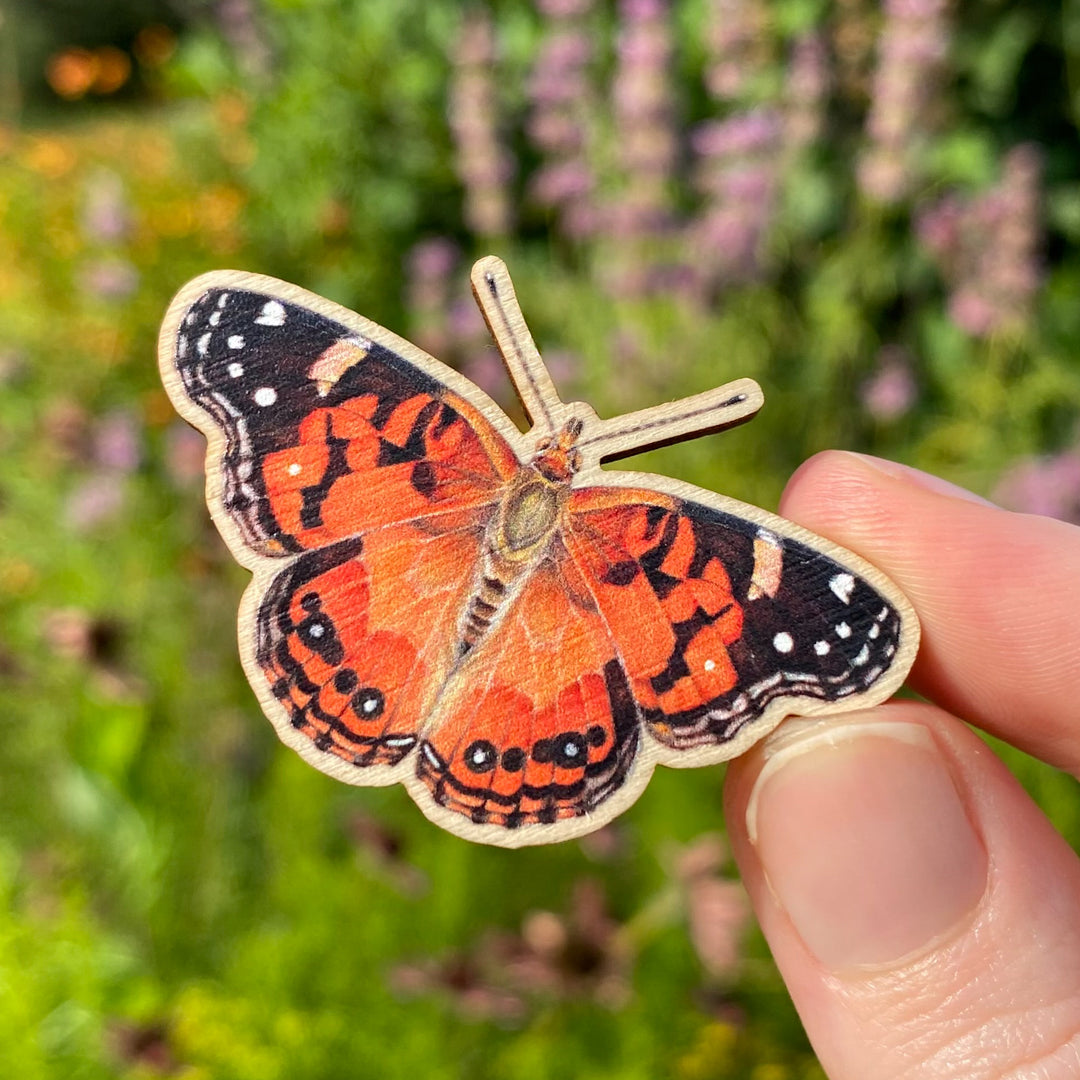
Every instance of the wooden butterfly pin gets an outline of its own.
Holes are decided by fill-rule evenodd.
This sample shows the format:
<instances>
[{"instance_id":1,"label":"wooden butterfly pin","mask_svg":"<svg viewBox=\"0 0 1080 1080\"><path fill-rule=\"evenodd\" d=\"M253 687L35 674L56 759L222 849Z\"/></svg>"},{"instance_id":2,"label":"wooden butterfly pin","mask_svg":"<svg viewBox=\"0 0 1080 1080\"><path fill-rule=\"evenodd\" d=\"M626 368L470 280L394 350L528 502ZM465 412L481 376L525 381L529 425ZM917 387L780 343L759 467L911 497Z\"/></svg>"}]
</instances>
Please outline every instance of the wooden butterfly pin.
<instances>
[{"instance_id":1,"label":"wooden butterfly pin","mask_svg":"<svg viewBox=\"0 0 1080 1080\"><path fill-rule=\"evenodd\" d=\"M504 263L490 256L473 267L474 291L533 427L524 435L475 384L384 328L298 287L257 275L227 271L204 274L182 289L167 312L159 341L163 381L179 412L208 437L207 496L213 519L237 560L254 573L239 610L240 651L247 676L282 740L323 772L358 786L403 783L428 818L464 838L508 847L563 840L601 827L639 797L656 765L697 766L735 757L791 714L809 715L877 704L899 688L915 655L919 628L909 603L892 583L862 559L772 514L667 477L600 469L601 462L739 423L761 408L761 390L748 378L675 402L602 421L586 404L561 402L525 325Z\"/></svg>"}]
</instances>

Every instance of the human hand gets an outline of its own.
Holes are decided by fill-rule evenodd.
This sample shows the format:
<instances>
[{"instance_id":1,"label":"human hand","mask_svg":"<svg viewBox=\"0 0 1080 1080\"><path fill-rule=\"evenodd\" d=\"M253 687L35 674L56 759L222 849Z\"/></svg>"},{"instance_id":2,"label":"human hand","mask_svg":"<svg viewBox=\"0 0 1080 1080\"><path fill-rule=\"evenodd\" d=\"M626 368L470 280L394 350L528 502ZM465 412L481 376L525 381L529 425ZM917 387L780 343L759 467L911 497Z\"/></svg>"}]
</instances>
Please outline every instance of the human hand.
<instances>
[{"instance_id":1,"label":"human hand","mask_svg":"<svg viewBox=\"0 0 1080 1080\"><path fill-rule=\"evenodd\" d=\"M729 768L724 799L734 852L759 920L817 1053L831 1080L923 1080L927 1078L1076 1080L1080 1075L1080 860L1007 770L958 717L1080 777L1080 529L1058 521L1006 512L926 474L855 455L831 452L811 459L792 477L780 513L868 558L903 588L919 614L924 638L910 683L934 704L899 701L833 719L791 720Z\"/></svg>"}]
</instances>

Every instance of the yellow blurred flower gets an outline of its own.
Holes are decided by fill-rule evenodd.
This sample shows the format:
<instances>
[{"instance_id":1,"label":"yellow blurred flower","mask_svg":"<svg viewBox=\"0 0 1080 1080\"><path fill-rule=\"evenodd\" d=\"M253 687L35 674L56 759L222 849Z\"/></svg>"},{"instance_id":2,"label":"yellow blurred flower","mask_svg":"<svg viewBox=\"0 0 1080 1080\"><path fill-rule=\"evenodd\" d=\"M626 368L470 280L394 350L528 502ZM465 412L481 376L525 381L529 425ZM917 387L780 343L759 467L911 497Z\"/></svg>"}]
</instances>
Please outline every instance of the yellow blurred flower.
<instances>
[{"instance_id":1,"label":"yellow blurred flower","mask_svg":"<svg viewBox=\"0 0 1080 1080\"><path fill-rule=\"evenodd\" d=\"M151 233L162 238L178 238L190 235L196 229L196 216L191 200L186 198L175 198L147 207L145 214L146 225Z\"/></svg>"},{"instance_id":2,"label":"yellow blurred flower","mask_svg":"<svg viewBox=\"0 0 1080 1080\"><path fill-rule=\"evenodd\" d=\"M249 115L249 104L246 98L238 93L226 93L217 98L214 104L215 113L220 127L228 131L241 127L246 123Z\"/></svg>"},{"instance_id":3,"label":"yellow blurred flower","mask_svg":"<svg viewBox=\"0 0 1080 1080\"><path fill-rule=\"evenodd\" d=\"M790 1080L791 1076L790 1070L786 1066L779 1064L771 1064L767 1063L755 1066L750 1075L750 1080Z\"/></svg>"},{"instance_id":4,"label":"yellow blurred flower","mask_svg":"<svg viewBox=\"0 0 1080 1080\"><path fill-rule=\"evenodd\" d=\"M684 1080L701 1080L728 1075L735 1060L735 1053L739 1037L738 1031L732 1024L720 1021L707 1024L700 1030L694 1045L678 1062L678 1076Z\"/></svg>"},{"instance_id":5,"label":"yellow blurred flower","mask_svg":"<svg viewBox=\"0 0 1080 1080\"><path fill-rule=\"evenodd\" d=\"M77 164L78 158L72 146L56 137L48 136L36 136L28 138L19 157L22 165L50 180L57 180L64 176Z\"/></svg>"},{"instance_id":6,"label":"yellow blurred flower","mask_svg":"<svg viewBox=\"0 0 1080 1080\"><path fill-rule=\"evenodd\" d=\"M16 558L8 558L0 561L0 592L10 595L23 595L30 591L36 583L38 578L37 571L27 561Z\"/></svg>"},{"instance_id":7,"label":"yellow blurred flower","mask_svg":"<svg viewBox=\"0 0 1080 1080\"><path fill-rule=\"evenodd\" d=\"M175 169L176 158L174 145L167 134L162 131L145 131L134 149L132 163L143 178L154 179L171 176Z\"/></svg>"},{"instance_id":8,"label":"yellow blurred flower","mask_svg":"<svg viewBox=\"0 0 1080 1080\"><path fill-rule=\"evenodd\" d=\"M245 199L242 191L237 187L226 184L218 184L201 193L198 199L198 207L197 212L200 226L208 232L219 233L226 231L234 225L243 207Z\"/></svg>"}]
</instances>

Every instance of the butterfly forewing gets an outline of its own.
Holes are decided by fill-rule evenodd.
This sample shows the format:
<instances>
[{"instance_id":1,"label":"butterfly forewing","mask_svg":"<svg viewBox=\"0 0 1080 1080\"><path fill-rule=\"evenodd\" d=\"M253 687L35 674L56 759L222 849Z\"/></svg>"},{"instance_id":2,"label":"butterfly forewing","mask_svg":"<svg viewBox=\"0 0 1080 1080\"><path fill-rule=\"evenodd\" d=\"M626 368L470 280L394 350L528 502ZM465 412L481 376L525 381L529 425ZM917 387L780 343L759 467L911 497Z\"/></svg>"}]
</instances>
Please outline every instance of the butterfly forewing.
<instances>
[{"instance_id":1,"label":"butterfly forewing","mask_svg":"<svg viewBox=\"0 0 1080 1080\"><path fill-rule=\"evenodd\" d=\"M220 505L248 548L262 555L278 556L325 546L363 531L449 509L462 512L497 501L500 485L518 465L512 451L474 407L393 350L318 313L269 295L240 289L211 288L195 301L181 322L176 339L176 367L189 398L213 417L226 438L222 455L213 467L220 471Z\"/></svg>"},{"instance_id":2,"label":"butterfly forewing","mask_svg":"<svg viewBox=\"0 0 1080 1080\"><path fill-rule=\"evenodd\" d=\"M599 610L615 638L633 692L649 731L663 745L682 750L728 744L781 699L834 701L868 692L890 667L898 649L902 619L893 604L863 578L833 558L756 521L654 491L619 488L577 489L568 516L567 547L586 575Z\"/></svg>"}]
</instances>

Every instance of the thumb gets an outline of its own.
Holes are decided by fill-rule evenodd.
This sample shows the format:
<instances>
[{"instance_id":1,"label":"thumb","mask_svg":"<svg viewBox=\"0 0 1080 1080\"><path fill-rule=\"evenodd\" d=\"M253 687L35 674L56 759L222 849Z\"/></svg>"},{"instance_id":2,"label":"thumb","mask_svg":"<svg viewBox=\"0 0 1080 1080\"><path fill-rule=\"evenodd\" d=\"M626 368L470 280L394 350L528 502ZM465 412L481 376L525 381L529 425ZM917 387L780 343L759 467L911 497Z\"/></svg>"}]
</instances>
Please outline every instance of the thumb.
<instances>
[{"instance_id":1,"label":"thumb","mask_svg":"<svg viewBox=\"0 0 1080 1080\"><path fill-rule=\"evenodd\" d=\"M783 725L761 746L729 766L724 798L733 848L761 924L815 1049L831 1080L961 1078L965 1080L1074 1079L1080 1074L1080 862L1004 766L966 726L933 706L901 701L832 721L794 721Z\"/></svg>"}]
</instances>

